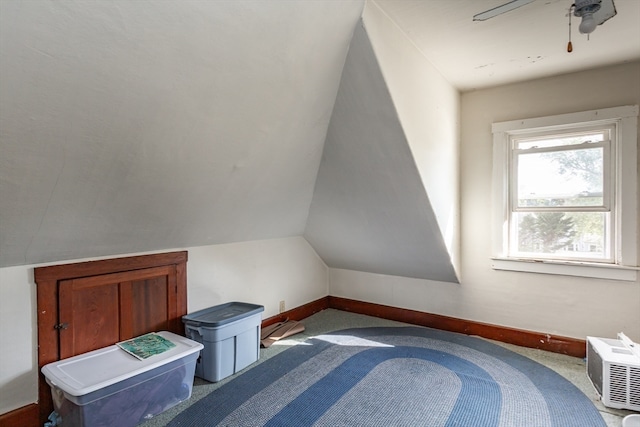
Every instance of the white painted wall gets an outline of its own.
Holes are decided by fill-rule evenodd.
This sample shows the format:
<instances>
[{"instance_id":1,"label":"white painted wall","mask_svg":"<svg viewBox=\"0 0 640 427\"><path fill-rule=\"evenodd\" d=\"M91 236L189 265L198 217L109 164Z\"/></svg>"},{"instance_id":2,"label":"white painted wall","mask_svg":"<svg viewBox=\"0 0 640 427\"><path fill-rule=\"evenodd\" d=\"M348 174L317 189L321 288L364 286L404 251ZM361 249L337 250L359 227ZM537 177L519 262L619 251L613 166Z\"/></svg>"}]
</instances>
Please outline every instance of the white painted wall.
<instances>
[{"instance_id":1,"label":"white painted wall","mask_svg":"<svg viewBox=\"0 0 640 427\"><path fill-rule=\"evenodd\" d=\"M33 279L33 266L14 267L0 268L0 340L2 344L0 354L0 414L4 413L33 402L37 401L38 392L37 371L37 354L36 289Z\"/></svg>"},{"instance_id":2,"label":"white painted wall","mask_svg":"<svg viewBox=\"0 0 640 427\"><path fill-rule=\"evenodd\" d=\"M328 131L304 236L330 267L409 277L447 281L457 283L457 277L440 228L422 181L385 80L365 28L359 25L355 30L345 64Z\"/></svg>"},{"instance_id":3,"label":"white painted wall","mask_svg":"<svg viewBox=\"0 0 640 427\"><path fill-rule=\"evenodd\" d=\"M459 199L460 195L459 158L459 130L460 96L458 90L454 88L417 48L413 41L385 13L376 2L367 2L363 14L363 21L375 53L409 146L448 251L455 268L459 270Z\"/></svg>"},{"instance_id":4,"label":"white painted wall","mask_svg":"<svg viewBox=\"0 0 640 427\"><path fill-rule=\"evenodd\" d=\"M334 269L330 269L330 295L366 301L512 327L584 339L586 335L613 337L622 330L636 342L640 341L640 283L501 271L495 271L490 268L491 245L491 205L492 145L491 122L511 120L640 103L640 63L634 63L462 94L461 134L462 234L462 273L460 285Z\"/></svg>"},{"instance_id":5,"label":"white painted wall","mask_svg":"<svg viewBox=\"0 0 640 427\"><path fill-rule=\"evenodd\" d=\"M189 256L187 267L188 312L231 301L250 302L264 306L263 319L278 314L280 300L284 300L288 308L299 306L328 295L328 269L303 237L288 238L188 248ZM37 401L37 357L36 286L33 280L33 268L42 265L30 265L14 267L0 268L0 340L3 344L0 354L0 414L4 413ZM87 261L83 259L72 262Z\"/></svg>"},{"instance_id":6,"label":"white painted wall","mask_svg":"<svg viewBox=\"0 0 640 427\"><path fill-rule=\"evenodd\" d=\"M239 301L255 303L265 307L263 319L279 314L279 302L285 300L285 310L297 307L328 295L328 268L304 238L299 237L189 248L188 275L188 313L228 301Z\"/></svg>"}]
</instances>

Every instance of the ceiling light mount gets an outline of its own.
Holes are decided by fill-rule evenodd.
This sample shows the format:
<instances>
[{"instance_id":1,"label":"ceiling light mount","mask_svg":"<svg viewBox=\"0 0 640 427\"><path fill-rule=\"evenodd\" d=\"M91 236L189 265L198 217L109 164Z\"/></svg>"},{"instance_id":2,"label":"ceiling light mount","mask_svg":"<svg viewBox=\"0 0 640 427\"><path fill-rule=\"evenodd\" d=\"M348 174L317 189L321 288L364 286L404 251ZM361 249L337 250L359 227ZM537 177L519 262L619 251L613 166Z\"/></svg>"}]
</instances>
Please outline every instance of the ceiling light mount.
<instances>
[{"instance_id":1,"label":"ceiling light mount","mask_svg":"<svg viewBox=\"0 0 640 427\"><path fill-rule=\"evenodd\" d=\"M583 18L579 28L580 33L585 34L590 34L595 30L598 24L593 15L600 10L601 6L602 0L576 0L574 6L574 16Z\"/></svg>"},{"instance_id":2,"label":"ceiling light mount","mask_svg":"<svg viewBox=\"0 0 640 427\"><path fill-rule=\"evenodd\" d=\"M594 13L600 9L601 7L602 0L576 0L574 6L575 6L574 15L578 17L582 17L586 13Z\"/></svg>"}]
</instances>

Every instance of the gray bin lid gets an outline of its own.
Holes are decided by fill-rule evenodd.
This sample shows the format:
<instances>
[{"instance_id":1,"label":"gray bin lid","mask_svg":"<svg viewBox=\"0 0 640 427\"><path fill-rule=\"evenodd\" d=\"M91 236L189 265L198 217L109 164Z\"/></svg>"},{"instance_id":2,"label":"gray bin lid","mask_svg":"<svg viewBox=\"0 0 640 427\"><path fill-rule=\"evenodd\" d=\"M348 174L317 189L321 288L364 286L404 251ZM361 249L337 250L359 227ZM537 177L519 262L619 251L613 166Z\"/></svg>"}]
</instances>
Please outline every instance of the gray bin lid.
<instances>
[{"instance_id":1,"label":"gray bin lid","mask_svg":"<svg viewBox=\"0 0 640 427\"><path fill-rule=\"evenodd\" d=\"M201 310L182 316L183 322L192 326L217 327L245 318L264 311L264 307L260 305L256 305L248 303L236 302L231 302Z\"/></svg>"}]
</instances>

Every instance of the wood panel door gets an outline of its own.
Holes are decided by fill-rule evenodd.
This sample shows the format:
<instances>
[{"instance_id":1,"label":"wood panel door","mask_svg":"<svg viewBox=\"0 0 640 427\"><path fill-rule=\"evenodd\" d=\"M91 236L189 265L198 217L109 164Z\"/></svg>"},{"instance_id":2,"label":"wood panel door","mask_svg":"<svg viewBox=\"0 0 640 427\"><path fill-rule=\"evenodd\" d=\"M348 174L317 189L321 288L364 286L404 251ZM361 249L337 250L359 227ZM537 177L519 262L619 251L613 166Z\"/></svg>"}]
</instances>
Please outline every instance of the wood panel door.
<instances>
[{"instance_id":1,"label":"wood panel door","mask_svg":"<svg viewBox=\"0 0 640 427\"><path fill-rule=\"evenodd\" d=\"M34 278L37 285L38 351L38 367L42 368L46 364L64 357L61 353L68 354L77 351L89 351L93 345L75 344L83 341L74 338L74 334L79 336L93 330L99 322L95 320L87 321L88 327L79 332L79 323L85 323L81 314L74 315L74 306L89 304L95 299L101 300L99 306L109 305L100 296L90 294L101 291L87 289L81 290L83 286L91 287L91 280L95 280L97 286L107 285L96 277L111 276L105 283L117 284L118 294L118 313L119 335L130 337L152 330L165 329L178 334L184 334L184 327L180 318L187 312L187 267L188 253L184 251L173 252L134 256L34 268ZM40 372L38 391L39 395L38 402L30 407L30 411L36 411L41 424L45 423L53 408L50 388L46 382L44 377ZM153 277L154 268L169 267L174 273L163 279L165 272ZM71 289L61 289L61 281L72 282L84 278L90 282L77 282L77 295L72 284L64 284L63 288L71 285ZM131 304L132 309L128 312L121 310L120 305L127 306L127 299L139 302ZM139 301L143 294L156 301L148 303ZM160 327L164 322L164 311L169 319L167 328ZM60 302L60 290L67 293L64 302ZM165 294L167 299L166 305L157 302L162 299ZM63 353L61 350L61 339L67 348ZM166 283L166 293L160 289L162 283ZM68 323L67 329L60 329L62 323ZM110 345L120 340L120 336L106 345ZM108 315L94 313L99 318ZM132 325L127 332L127 325L130 320ZM64 316L59 313L62 307L65 312ZM140 271L146 271L141 278ZM175 292L170 289L175 286ZM151 271L151 275L144 275ZM69 322L64 318L73 320Z\"/></svg>"},{"instance_id":2,"label":"wood panel door","mask_svg":"<svg viewBox=\"0 0 640 427\"><path fill-rule=\"evenodd\" d=\"M59 331L60 359L65 358L96 349L149 332L163 330L176 330L176 320L180 320L178 313L176 275L176 267L172 265L119 273L59 281L59 322L57 326Z\"/></svg>"}]
</instances>

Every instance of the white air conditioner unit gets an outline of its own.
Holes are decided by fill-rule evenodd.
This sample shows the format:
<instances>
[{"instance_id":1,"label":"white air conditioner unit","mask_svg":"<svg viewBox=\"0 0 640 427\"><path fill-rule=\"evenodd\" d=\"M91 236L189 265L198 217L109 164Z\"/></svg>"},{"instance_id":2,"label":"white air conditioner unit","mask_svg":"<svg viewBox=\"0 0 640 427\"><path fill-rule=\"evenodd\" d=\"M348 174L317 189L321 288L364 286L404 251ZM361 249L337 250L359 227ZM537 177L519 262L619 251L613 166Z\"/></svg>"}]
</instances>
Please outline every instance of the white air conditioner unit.
<instances>
[{"instance_id":1,"label":"white air conditioner unit","mask_svg":"<svg viewBox=\"0 0 640 427\"><path fill-rule=\"evenodd\" d=\"M591 382L600 396L604 405L613 408L626 409L640 411L640 345L627 338L623 333L618 333L618 339L611 339L592 337L587 337L587 373Z\"/></svg>"}]
</instances>

